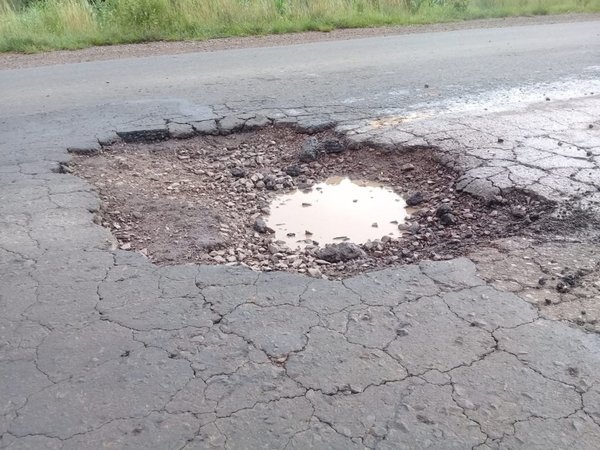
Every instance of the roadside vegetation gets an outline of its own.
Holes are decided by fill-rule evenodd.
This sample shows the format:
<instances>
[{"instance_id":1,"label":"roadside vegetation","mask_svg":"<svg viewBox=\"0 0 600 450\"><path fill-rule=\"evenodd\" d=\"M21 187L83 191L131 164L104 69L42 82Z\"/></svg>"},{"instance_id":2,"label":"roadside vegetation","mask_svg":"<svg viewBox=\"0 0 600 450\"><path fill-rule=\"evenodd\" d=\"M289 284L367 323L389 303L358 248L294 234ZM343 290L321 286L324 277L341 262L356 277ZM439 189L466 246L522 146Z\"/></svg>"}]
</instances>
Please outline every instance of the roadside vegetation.
<instances>
[{"instance_id":1,"label":"roadside vegetation","mask_svg":"<svg viewBox=\"0 0 600 450\"><path fill-rule=\"evenodd\" d=\"M314 30L327 31L337 28L369 27L385 25L419 24L483 18L580 12L600 12L600 0L0 0L0 52L35 52L58 49L73 49L91 46L162 40L206 39L217 37L280 33Z\"/></svg>"}]
</instances>

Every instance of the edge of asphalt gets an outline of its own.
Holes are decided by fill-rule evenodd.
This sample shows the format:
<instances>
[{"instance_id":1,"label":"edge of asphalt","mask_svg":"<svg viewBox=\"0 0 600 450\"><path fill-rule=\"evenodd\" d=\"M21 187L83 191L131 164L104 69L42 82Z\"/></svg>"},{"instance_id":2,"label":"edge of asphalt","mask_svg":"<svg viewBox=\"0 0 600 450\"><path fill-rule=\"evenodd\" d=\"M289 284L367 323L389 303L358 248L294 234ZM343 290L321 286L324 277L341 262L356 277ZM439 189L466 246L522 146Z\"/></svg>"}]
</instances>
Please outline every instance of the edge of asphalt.
<instances>
[{"instance_id":1,"label":"edge of asphalt","mask_svg":"<svg viewBox=\"0 0 600 450\"><path fill-rule=\"evenodd\" d=\"M160 41L144 43L91 47L79 50L62 50L32 54L10 53L0 53L0 71L54 65L150 56L202 52L210 52L231 49L286 46L293 44L365 38L383 36L450 31L483 28L500 28L507 27L590 21L600 21L600 13L585 13L583 14L568 14L541 16L528 16L472 20L434 24L338 29L328 32L315 31L272 35L220 38L198 41Z\"/></svg>"}]
</instances>

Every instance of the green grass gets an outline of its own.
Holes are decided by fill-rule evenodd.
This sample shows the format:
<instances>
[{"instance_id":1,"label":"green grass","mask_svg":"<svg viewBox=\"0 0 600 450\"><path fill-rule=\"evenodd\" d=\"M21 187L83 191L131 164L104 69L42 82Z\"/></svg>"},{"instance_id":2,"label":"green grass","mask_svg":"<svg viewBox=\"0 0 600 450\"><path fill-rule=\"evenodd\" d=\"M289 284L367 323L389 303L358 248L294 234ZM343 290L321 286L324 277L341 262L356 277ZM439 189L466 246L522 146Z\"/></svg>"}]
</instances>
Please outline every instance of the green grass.
<instances>
[{"instance_id":1,"label":"green grass","mask_svg":"<svg viewBox=\"0 0 600 450\"><path fill-rule=\"evenodd\" d=\"M164 40L203 39L218 37L281 33L312 30L328 31L337 28L371 27L375 26L431 23L480 18L551 14L571 12L600 12L600 0L0 0L0 52L35 52L59 49L75 49L98 45Z\"/></svg>"}]
</instances>

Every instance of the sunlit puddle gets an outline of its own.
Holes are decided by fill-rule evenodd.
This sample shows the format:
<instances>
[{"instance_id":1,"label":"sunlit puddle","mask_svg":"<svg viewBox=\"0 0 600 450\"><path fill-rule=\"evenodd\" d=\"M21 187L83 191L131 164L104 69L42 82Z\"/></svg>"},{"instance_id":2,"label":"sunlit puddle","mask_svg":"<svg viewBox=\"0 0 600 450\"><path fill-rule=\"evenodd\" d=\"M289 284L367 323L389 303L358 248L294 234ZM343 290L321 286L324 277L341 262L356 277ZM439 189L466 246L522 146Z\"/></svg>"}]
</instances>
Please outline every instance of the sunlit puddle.
<instances>
[{"instance_id":1,"label":"sunlit puddle","mask_svg":"<svg viewBox=\"0 0 600 450\"><path fill-rule=\"evenodd\" d=\"M340 177L332 177L321 183L314 185L310 191L297 191L279 196L270 204L270 215L267 219L267 225L275 231L275 238L284 242L291 248L298 248L315 241L321 245L329 243L339 243L347 241L359 244L369 240L380 239L384 236L397 237L401 235L398 225L403 223L408 215L406 201L391 189L376 183Z\"/></svg>"}]
</instances>

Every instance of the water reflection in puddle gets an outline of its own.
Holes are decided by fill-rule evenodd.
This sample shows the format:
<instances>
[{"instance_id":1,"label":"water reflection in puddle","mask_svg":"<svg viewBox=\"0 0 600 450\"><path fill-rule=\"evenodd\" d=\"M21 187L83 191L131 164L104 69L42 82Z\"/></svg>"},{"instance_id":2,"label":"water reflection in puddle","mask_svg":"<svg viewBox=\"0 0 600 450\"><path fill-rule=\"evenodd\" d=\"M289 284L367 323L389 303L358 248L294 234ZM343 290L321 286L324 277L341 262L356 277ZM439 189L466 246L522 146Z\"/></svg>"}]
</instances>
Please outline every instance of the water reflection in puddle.
<instances>
[{"instance_id":1,"label":"water reflection in puddle","mask_svg":"<svg viewBox=\"0 0 600 450\"><path fill-rule=\"evenodd\" d=\"M297 191L279 196L272 201L270 208L270 215L267 219L268 226L275 230L275 239L284 241L291 249L303 246L307 240L313 240L321 244L345 242L363 243L368 240L379 239L386 235L397 238L401 233L398 228L398 224L404 223L407 216L406 202L390 188L371 182L367 182L341 177L332 177L321 183L314 185L310 191Z\"/></svg>"}]
</instances>

